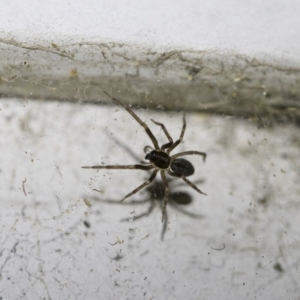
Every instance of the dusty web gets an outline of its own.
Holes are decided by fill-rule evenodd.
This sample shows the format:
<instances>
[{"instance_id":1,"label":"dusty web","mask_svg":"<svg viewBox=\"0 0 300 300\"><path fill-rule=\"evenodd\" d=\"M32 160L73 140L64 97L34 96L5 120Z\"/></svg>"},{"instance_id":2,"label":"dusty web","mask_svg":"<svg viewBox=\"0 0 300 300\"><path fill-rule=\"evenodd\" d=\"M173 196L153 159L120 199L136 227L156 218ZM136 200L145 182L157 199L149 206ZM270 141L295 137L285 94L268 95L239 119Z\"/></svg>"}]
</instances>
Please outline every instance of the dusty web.
<instances>
[{"instance_id":1,"label":"dusty web","mask_svg":"<svg viewBox=\"0 0 300 300\"><path fill-rule=\"evenodd\" d=\"M146 59L141 58L130 70L124 61L134 59L128 53L118 57L124 63L118 71L121 79L120 84L111 77L97 86L96 65L88 78L80 70L79 66L84 60L77 52L73 55L52 45L51 51L33 50L42 52L45 60L58 56L63 60L62 69L71 71L55 81L51 72L58 76L53 65L50 74L35 71L44 65L32 61L32 51L25 65L24 52L20 52L22 65L18 70L11 60L2 65L2 94L13 98L2 98L0 104L0 143L2 147L0 217L1 221L0 252L0 296L4 299L121 299L125 298L170 299L220 298L225 299L262 298L271 299L279 295L284 299L299 296L299 157L300 151L296 89L277 91L269 78L262 87L248 82L255 71L272 67L245 60L241 68L230 68L210 59L207 54L173 52L156 56L152 75L146 78ZM151 118L165 124L174 139L179 136L182 124L182 109L187 110L187 128L184 141L177 151L198 150L208 153L206 164L198 157L189 157L197 172L191 178L208 196L200 195L177 179L170 183L170 198L167 225L161 224L161 184L155 181L153 189L145 189L122 205L117 201L149 177L148 171L82 170L81 165L106 164L134 164L144 159L144 146L151 143L143 130L122 107L113 106L101 92L106 86L121 100L131 103L136 113L147 122L161 143L166 142L162 130L150 122ZM295 87L298 71L277 68L274 77ZM115 56L108 57L109 47L102 53L107 73L112 72L112 61L121 47L115 49ZM181 68L175 88L171 90L169 76L173 76ZM214 74L217 78L224 71L222 84L210 80ZM153 75L158 85L145 83ZM74 60L75 67L69 68L66 58ZM249 104L246 100L252 90L253 96ZM205 99L208 93L215 102ZM229 78L230 69L237 71ZM135 77L130 89L130 76Z\"/></svg>"}]
</instances>

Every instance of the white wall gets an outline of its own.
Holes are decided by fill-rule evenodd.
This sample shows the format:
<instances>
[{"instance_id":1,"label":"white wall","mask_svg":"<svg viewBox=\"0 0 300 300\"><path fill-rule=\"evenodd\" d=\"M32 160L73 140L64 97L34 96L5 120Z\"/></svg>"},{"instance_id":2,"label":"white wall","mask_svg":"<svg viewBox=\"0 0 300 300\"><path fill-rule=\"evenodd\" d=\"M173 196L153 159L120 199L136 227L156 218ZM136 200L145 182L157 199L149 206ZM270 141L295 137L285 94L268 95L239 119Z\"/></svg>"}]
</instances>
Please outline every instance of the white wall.
<instances>
[{"instance_id":1,"label":"white wall","mask_svg":"<svg viewBox=\"0 0 300 300\"><path fill-rule=\"evenodd\" d=\"M229 50L235 53L244 54L254 57L258 55L275 57L281 60L291 60L298 64L298 54L300 50L300 2L296 0L285 1L281 0L251 1L244 1L232 0L224 2L220 1L199 1L195 0L181 1L168 0L164 1L115 1L94 0L80 1L6 1L2 0L0 14L0 38L13 38L25 43L32 42L44 42L54 40L101 42L113 41L118 42L131 43L165 51L172 49L216 50L220 51Z\"/></svg>"},{"instance_id":2,"label":"white wall","mask_svg":"<svg viewBox=\"0 0 300 300\"><path fill-rule=\"evenodd\" d=\"M0 298L9 299L294 299L299 296L299 156L299 130L295 124L299 96L300 1L63 1L0 1L0 150ZM81 165L108 164L135 164L144 159L144 146L152 143L144 131L122 107L84 104L88 99L113 104L102 92L105 87L121 100L140 104L133 109L149 126L161 144L167 142L161 128L152 123L151 119L164 123L174 139L178 138L182 125L182 114L168 109L171 100L178 109L187 111L187 127L183 143L178 147L178 151L197 150L207 152L207 162L203 163L201 157L188 156L196 171L189 179L208 195L200 195L179 179L170 183L167 230L163 242L159 239L163 228L159 198L150 215L137 221L119 222L125 218L132 218L146 211L152 202L144 204L115 203L150 176L147 171L83 170ZM179 190L192 199L190 205L174 207L171 201ZM132 198L139 201L154 197L145 190ZM247 115L241 104L251 108Z\"/></svg>"}]
</instances>

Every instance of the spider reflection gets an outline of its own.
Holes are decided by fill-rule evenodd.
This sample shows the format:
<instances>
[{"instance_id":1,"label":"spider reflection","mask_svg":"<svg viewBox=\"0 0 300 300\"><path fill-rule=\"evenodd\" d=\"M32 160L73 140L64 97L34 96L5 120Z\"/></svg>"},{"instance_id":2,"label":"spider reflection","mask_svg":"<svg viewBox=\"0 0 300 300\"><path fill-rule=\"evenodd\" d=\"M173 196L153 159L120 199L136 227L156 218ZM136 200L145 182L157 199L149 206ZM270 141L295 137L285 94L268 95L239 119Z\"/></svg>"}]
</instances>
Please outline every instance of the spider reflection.
<instances>
[{"instance_id":1,"label":"spider reflection","mask_svg":"<svg viewBox=\"0 0 300 300\"><path fill-rule=\"evenodd\" d=\"M135 220L141 219L148 216L153 212L156 205L159 205L160 209L163 210L163 206L164 184L160 180L155 180L152 185L147 187L145 190L148 195L142 200L133 200L129 202L121 202L118 200L103 200L103 202L111 204L126 205L138 205L142 204L149 203L148 209L142 213L128 218L121 219L122 222L137 221ZM170 193L169 198L169 205L174 209L179 212L192 218L197 219L203 218L202 215L191 212L189 212L182 208L182 206L191 204L192 198L188 193L181 191ZM167 229L168 221L168 215L166 211L161 234L161 240L163 240ZM98 201L102 201L98 197L94 197L88 196L92 199ZM201 182L200 179L197 183Z\"/></svg>"}]
</instances>

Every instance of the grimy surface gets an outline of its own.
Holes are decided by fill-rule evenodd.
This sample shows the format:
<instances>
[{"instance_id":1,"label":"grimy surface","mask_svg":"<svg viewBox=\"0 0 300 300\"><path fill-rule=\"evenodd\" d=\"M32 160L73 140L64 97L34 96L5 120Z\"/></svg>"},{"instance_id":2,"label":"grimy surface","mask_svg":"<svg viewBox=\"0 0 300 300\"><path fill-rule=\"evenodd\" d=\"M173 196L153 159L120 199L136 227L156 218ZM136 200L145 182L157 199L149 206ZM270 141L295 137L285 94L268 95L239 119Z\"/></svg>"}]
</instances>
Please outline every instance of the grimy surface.
<instances>
[{"instance_id":1,"label":"grimy surface","mask_svg":"<svg viewBox=\"0 0 300 300\"><path fill-rule=\"evenodd\" d=\"M7 299L107 299L143 298L164 299L273 299L279 296L283 299L292 299L299 295L299 208L299 153L299 130L291 125L274 126L269 128L260 127L245 120L186 113L187 127L183 143L174 152L193 150L207 152L206 163L198 156L188 158L196 170L189 179L208 195L200 195L179 179L170 182L170 194L183 193L192 199L190 204L180 206L179 210L168 204L168 222L163 242L160 238L162 227L159 200L150 215L133 221L135 217L149 209L151 201L141 204L128 204L131 200L142 201L153 197L147 189L120 204L112 205L111 200L119 200L150 176L147 170L84 170L80 166L103 164L135 164L144 159L144 147L152 144L142 127L125 111L118 106L76 105L69 103L8 100L1 99L0 144L3 150L1 157L0 242L0 297ZM135 112L151 127L160 144L168 142L161 128L152 123L151 119L164 123L173 139L178 138L182 124L182 113L154 112L135 108ZM199 218L191 218L192 214L197 214ZM119 222L125 218L129 218L128 222Z\"/></svg>"}]
</instances>

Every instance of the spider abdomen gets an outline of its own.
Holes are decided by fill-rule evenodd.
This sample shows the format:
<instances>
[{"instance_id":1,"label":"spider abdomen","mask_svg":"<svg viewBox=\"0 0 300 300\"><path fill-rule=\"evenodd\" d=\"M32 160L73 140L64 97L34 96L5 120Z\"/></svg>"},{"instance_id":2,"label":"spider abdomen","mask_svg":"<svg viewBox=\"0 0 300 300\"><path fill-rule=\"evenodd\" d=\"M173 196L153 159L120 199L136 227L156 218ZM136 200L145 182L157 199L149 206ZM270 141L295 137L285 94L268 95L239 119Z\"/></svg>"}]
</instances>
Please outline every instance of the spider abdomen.
<instances>
[{"instance_id":1,"label":"spider abdomen","mask_svg":"<svg viewBox=\"0 0 300 300\"><path fill-rule=\"evenodd\" d=\"M161 169L165 169L169 168L171 159L170 160L170 156L166 153L161 151L157 151L153 150L145 156L145 160L146 159L155 164L155 166Z\"/></svg>"},{"instance_id":2,"label":"spider abdomen","mask_svg":"<svg viewBox=\"0 0 300 300\"><path fill-rule=\"evenodd\" d=\"M192 175L193 173L194 175L194 168L192 164L187 160L182 158L180 158L172 161L171 166L171 170L177 175L179 175L187 177Z\"/></svg>"}]
</instances>

